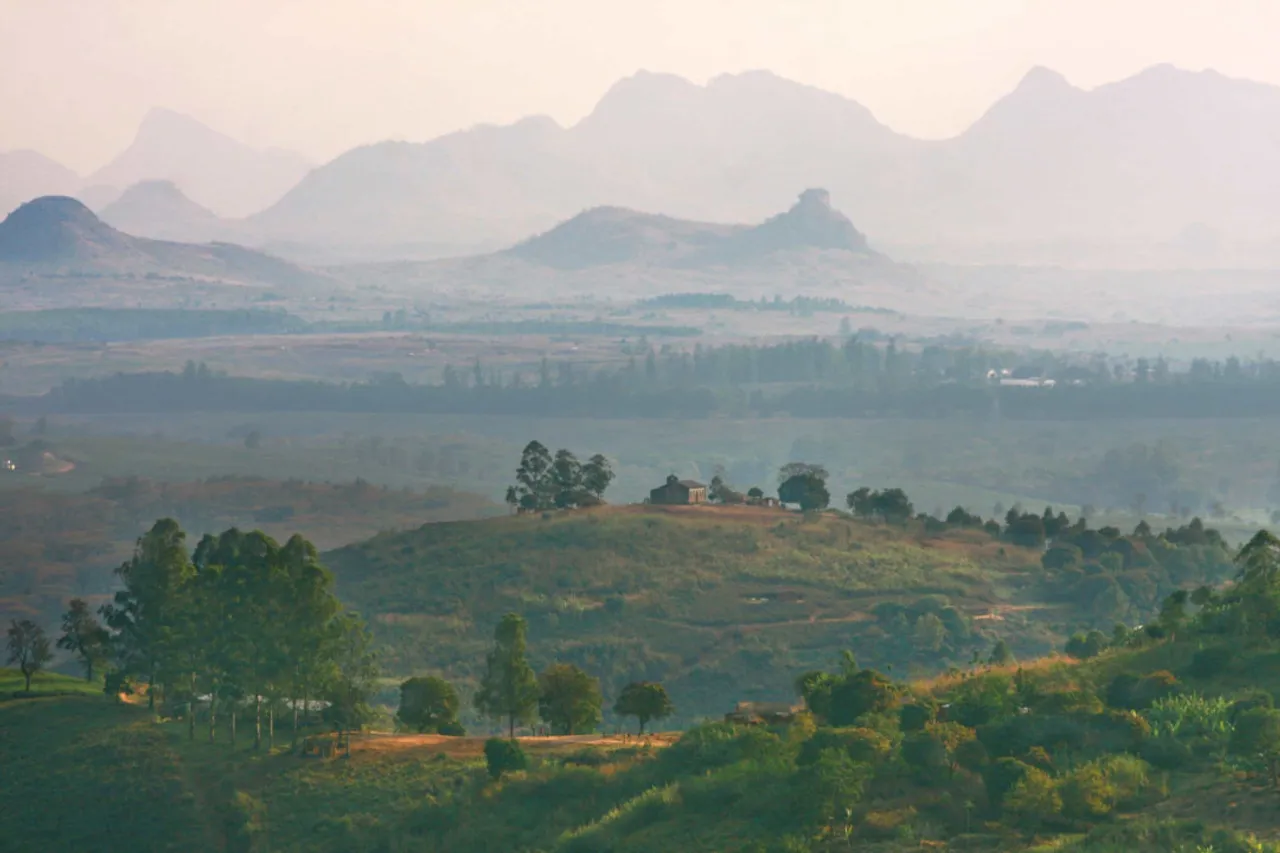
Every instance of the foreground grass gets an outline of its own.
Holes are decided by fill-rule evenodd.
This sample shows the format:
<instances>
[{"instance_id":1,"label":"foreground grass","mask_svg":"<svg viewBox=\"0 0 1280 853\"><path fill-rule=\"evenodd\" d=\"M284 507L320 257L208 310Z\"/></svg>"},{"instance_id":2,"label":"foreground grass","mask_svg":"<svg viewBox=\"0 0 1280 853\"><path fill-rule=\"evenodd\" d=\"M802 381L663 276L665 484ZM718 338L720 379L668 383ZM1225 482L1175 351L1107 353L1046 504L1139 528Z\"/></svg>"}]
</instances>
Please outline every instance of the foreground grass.
<instances>
[{"instance_id":1,"label":"foreground grass","mask_svg":"<svg viewBox=\"0 0 1280 853\"><path fill-rule=\"evenodd\" d=\"M100 680L89 682L81 678L50 672L40 672L33 675L30 694L38 696L79 695L101 696L102 689ZM25 680L19 670L0 668L0 701L19 695L25 695Z\"/></svg>"},{"instance_id":2,"label":"foreground grass","mask_svg":"<svg viewBox=\"0 0 1280 853\"><path fill-rule=\"evenodd\" d=\"M170 748L165 732L153 724L145 709L115 704L101 696L70 696L16 700L0 704L0 798L6 816L0 828L0 849L20 851L108 850L202 851L219 849L216 838L187 779L180 756Z\"/></svg>"}]
</instances>

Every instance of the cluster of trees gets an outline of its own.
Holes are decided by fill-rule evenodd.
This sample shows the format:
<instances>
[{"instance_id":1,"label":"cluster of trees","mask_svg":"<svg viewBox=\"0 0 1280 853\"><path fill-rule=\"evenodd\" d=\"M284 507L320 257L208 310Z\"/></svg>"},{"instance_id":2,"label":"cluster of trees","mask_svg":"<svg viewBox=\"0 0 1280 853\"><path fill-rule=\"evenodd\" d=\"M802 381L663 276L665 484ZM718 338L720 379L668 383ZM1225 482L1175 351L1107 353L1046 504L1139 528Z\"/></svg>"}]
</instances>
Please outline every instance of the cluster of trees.
<instances>
[{"instance_id":1,"label":"cluster of trees","mask_svg":"<svg viewBox=\"0 0 1280 853\"><path fill-rule=\"evenodd\" d=\"M131 690L134 682L145 681L151 706L161 697L172 709L185 711L194 738L196 705L206 703L209 739L214 741L219 712L230 717L231 739L235 738L237 716L248 706L252 709L255 749L262 744L264 714L272 740L277 709L292 710L296 732L299 712L323 704L326 717L340 732L357 728L370 717L369 701L377 673L366 628L357 616L344 610L333 589L333 575L319 563L315 546L296 534L282 546L259 531L245 533L237 529L203 537L191 553L184 532L174 520L162 518L138 541L134 556L116 570L122 587L100 611L106 626L98 624L82 602L74 601L64 620L64 635L59 644L80 656L90 676L92 666L110 661L105 690L115 693Z\"/></svg>"},{"instance_id":2,"label":"cluster of trees","mask_svg":"<svg viewBox=\"0 0 1280 853\"><path fill-rule=\"evenodd\" d=\"M536 674L527 659L527 624L518 614L508 613L495 628L494 645L486 657L484 674L473 699L476 710L486 717L505 724L512 739L517 727L541 719L555 734L570 735L594 730L602 720L603 696L599 681L571 663L555 663ZM448 734L462 734L458 718L460 703L454 687L438 677L409 678L401 686L401 700L397 718L403 725L418 730ZM636 717L641 734L650 721L668 717L675 711L663 685L651 682L631 682L620 691L613 709L616 715Z\"/></svg>"},{"instance_id":3,"label":"cluster of trees","mask_svg":"<svg viewBox=\"0 0 1280 853\"><path fill-rule=\"evenodd\" d=\"M615 477L607 458L597 453L582 464L573 453L566 449L559 449L553 457L546 447L536 440L525 446L516 475L516 484L509 486L506 493L506 502L515 510L527 512L595 506L603 502L603 495Z\"/></svg>"}]
</instances>

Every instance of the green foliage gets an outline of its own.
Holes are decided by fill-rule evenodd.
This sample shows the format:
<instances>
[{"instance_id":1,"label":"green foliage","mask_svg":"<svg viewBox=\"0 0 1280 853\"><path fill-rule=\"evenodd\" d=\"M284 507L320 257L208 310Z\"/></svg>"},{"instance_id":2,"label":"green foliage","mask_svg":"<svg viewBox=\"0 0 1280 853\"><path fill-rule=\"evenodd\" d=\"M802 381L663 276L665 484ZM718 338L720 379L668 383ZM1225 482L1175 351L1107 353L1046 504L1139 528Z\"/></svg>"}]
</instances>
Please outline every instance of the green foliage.
<instances>
[{"instance_id":1,"label":"green foliage","mask_svg":"<svg viewBox=\"0 0 1280 853\"><path fill-rule=\"evenodd\" d=\"M538 678L538 704L540 717L550 725L555 734L570 735L591 731L601 722L602 698L599 681L572 664L555 664L543 671Z\"/></svg>"},{"instance_id":2,"label":"green foliage","mask_svg":"<svg viewBox=\"0 0 1280 853\"><path fill-rule=\"evenodd\" d=\"M885 760L889 755L893 745L891 740L883 734L867 728L818 728L801 746L796 762L800 766L805 766L815 763L823 752L829 750L842 750L855 762L874 766Z\"/></svg>"},{"instance_id":3,"label":"green foliage","mask_svg":"<svg viewBox=\"0 0 1280 853\"><path fill-rule=\"evenodd\" d=\"M57 643L57 647L71 652L77 656L85 668L85 681L92 681L95 667L106 661L110 652L110 639L109 634L94 617L85 601L80 598L75 598L70 601L68 609L62 620L62 634Z\"/></svg>"},{"instance_id":4,"label":"green foliage","mask_svg":"<svg viewBox=\"0 0 1280 853\"><path fill-rule=\"evenodd\" d=\"M507 719L509 736L514 737L515 724L532 721L538 707L538 688L537 679L526 658L526 621L517 614L508 613L495 629L493 648L486 657L486 669L475 697L476 709L494 719Z\"/></svg>"},{"instance_id":5,"label":"green foliage","mask_svg":"<svg viewBox=\"0 0 1280 853\"><path fill-rule=\"evenodd\" d=\"M1165 697L1155 701L1143 714L1151 725L1153 736L1160 737L1166 736L1186 740L1197 739L1224 742L1231 734L1230 702L1222 696L1209 698L1197 693L1190 693Z\"/></svg>"},{"instance_id":6,"label":"green foliage","mask_svg":"<svg viewBox=\"0 0 1280 853\"><path fill-rule=\"evenodd\" d=\"M1234 754L1259 759L1267 766L1273 785L1280 786L1280 711L1272 708L1254 708L1243 713L1237 718L1229 743L1229 749Z\"/></svg>"},{"instance_id":7,"label":"green foliage","mask_svg":"<svg viewBox=\"0 0 1280 853\"><path fill-rule=\"evenodd\" d=\"M937 712L936 702L928 702L918 701L902 705L899 714L899 724L902 731L907 732L919 731L923 729L936 718Z\"/></svg>"},{"instance_id":8,"label":"green foliage","mask_svg":"<svg viewBox=\"0 0 1280 853\"><path fill-rule=\"evenodd\" d=\"M400 723L419 732L451 733L459 728L458 715L460 704L456 691L452 685L439 677L412 677L400 685L400 702L396 717Z\"/></svg>"},{"instance_id":9,"label":"green foliage","mask_svg":"<svg viewBox=\"0 0 1280 853\"><path fill-rule=\"evenodd\" d=\"M1003 809L1023 825L1034 829L1056 816L1062 811L1063 803L1057 781L1044 771L1034 767L1026 767L1020 778L1002 799Z\"/></svg>"},{"instance_id":10,"label":"green foliage","mask_svg":"<svg viewBox=\"0 0 1280 853\"><path fill-rule=\"evenodd\" d=\"M876 491L863 487L847 495L846 504L852 513L861 518L881 520L890 523L903 524L912 518L914 514L913 504L902 489L894 488ZM947 523L952 523L950 516Z\"/></svg>"},{"instance_id":11,"label":"green foliage","mask_svg":"<svg viewBox=\"0 0 1280 853\"><path fill-rule=\"evenodd\" d=\"M648 721L663 719L671 715L675 709L662 684L651 682L632 682L624 687L620 693L614 707L614 712L621 716L632 716L637 718L639 734L643 734Z\"/></svg>"},{"instance_id":12,"label":"green foliage","mask_svg":"<svg viewBox=\"0 0 1280 853\"><path fill-rule=\"evenodd\" d=\"M815 473L800 473L792 476L782 482L778 488L779 501L785 504L796 504L805 512L827 508L830 498L825 479Z\"/></svg>"},{"instance_id":13,"label":"green foliage","mask_svg":"<svg viewBox=\"0 0 1280 853\"><path fill-rule=\"evenodd\" d=\"M528 764L528 759L519 742L514 739L494 738L485 741L484 753L488 774L495 780L508 773L524 770Z\"/></svg>"},{"instance_id":14,"label":"green foliage","mask_svg":"<svg viewBox=\"0 0 1280 853\"><path fill-rule=\"evenodd\" d=\"M1081 660L1086 660L1097 656L1109 646L1109 638L1099 630L1092 630L1087 633L1078 632L1071 637L1065 647L1066 654Z\"/></svg>"}]
</instances>

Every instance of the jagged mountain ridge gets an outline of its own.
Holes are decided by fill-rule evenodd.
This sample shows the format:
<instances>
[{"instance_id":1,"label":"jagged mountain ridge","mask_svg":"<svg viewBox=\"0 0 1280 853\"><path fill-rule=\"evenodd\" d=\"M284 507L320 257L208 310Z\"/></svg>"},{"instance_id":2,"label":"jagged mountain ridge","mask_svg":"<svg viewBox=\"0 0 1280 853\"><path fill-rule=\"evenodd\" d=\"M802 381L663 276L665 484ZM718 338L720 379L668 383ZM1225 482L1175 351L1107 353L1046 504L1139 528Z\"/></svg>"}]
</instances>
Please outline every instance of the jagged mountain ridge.
<instances>
[{"instance_id":1,"label":"jagged mountain ridge","mask_svg":"<svg viewBox=\"0 0 1280 853\"><path fill-rule=\"evenodd\" d=\"M584 120L566 129L543 117L504 127L480 127L421 144L388 143L357 149L314 171L275 205L248 222L266 238L402 244L432 240L480 249L511 242L595 206L661 211L674 218L711 222L759 220L782 205L798 186L824 186L853 219L881 244L949 246L957 250L1038 244L1067 251L1096 242L1167 240L1193 222L1250 238L1280 235L1280 152L1280 87L1160 66L1117 83L1083 91L1047 69L1035 69L963 134L941 141L921 141L893 132L854 101L761 72L719 76L703 87L670 75L640 74L617 83Z\"/></svg>"}]
</instances>

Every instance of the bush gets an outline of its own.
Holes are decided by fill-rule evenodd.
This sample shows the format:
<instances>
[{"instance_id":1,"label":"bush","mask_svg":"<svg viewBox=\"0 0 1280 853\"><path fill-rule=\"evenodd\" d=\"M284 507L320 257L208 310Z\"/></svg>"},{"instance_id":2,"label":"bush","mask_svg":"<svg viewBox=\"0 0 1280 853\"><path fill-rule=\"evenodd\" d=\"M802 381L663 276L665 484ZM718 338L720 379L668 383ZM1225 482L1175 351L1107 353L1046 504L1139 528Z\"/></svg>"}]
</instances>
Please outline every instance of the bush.
<instances>
[{"instance_id":1,"label":"bush","mask_svg":"<svg viewBox=\"0 0 1280 853\"><path fill-rule=\"evenodd\" d=\"M1099 630L1093 630L1087 633L1076 633L1069 640L1065 648L1066 654L1076 659L1083 660L1095 657L1108 647L1108 637Z\"/></svg>"},{"instance_id":2,"label":"bush","mask_svg":"<svg viewBox=\"0 0 1280 853\"><path fill-rule=\"evenodd\" d=\"M1235 658L1235 653L1233 649L1227 646L1214 646L1196 651L1188 668L1188 674L1197 678L1210 678L1230 670Z\"/></svg>"},{"instance_id":3,"label":"bush","mask_svg":"<svg viewBox=\"0 0 1280 853\"><path fill-rule=\"evenodd\" d=\"M823 728L816 731L802 746L796 764L803 766L816 762L823 750L836 749L844 751L853 761L873 765L883 760L889 753L891 746L889 739L875 731L865 728L837 729Z\"/></svg>"},{"instance_id":4,"label":"bush","mask_svg":"<svg viewBox=\"0 0 1280 853\"><path fill-rule=\"evenodd\" d=\"M1094 819L1104 817L1113 811L1117 799L1115 790L1100 767L1093 763L1089 763L1078 768L1065 778L1061 786L1061 802L1064 813L1070 817L1082 819Z\"/></svg>"},{"instance_id":5,"label":"bush","mask_svg":"<svg viewBox=\"0 0 1280 853\"><path fill-rule=\"evenodd\" d=\"M904 732L911 732L923 730L927 725L935 720L937 711L936 705L929 703L913 703L904 705L900 710L899 715L900 728Z\"/></svg>"},{"instance_id":6,"label":"bush","mask_svg":"<svg viewBox=\"0 0 1280 853\"><path fill-rule=\"evenodd\" d=\"M1032 767L1027 767L1022 777L1003 798L1003 807L1005 811L1017 817L1018 821L1027 827L1036 828L1062 811L1063 803L1057 784L1053 778L1043 771Z\"/></svg>"},{"instance_id":7,"label":"bush","mask_svg":"<svg viewBox=\"0 0 1280 853\"><path fill-rule=\"evenodd\" d=\"M1008 793L1019 783L1029 770L1034 769L1025 763L1015 758L1006 757L1000 758L988 765L983 774L983 779L989 801L994 807L999 807Z\"/></svg>"},{"instance_id":8,"label":"bush","mask_svg":"<svg viewBox=\"0 0 1280 853\"><path fill-rule=\"evenodd\" d=\"M518 741L499 738L490 738L485 742L484 751L488 773L493 779L500 779L505 773L527 769L527 757Z\"/></svg>"}]
</instances>

